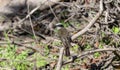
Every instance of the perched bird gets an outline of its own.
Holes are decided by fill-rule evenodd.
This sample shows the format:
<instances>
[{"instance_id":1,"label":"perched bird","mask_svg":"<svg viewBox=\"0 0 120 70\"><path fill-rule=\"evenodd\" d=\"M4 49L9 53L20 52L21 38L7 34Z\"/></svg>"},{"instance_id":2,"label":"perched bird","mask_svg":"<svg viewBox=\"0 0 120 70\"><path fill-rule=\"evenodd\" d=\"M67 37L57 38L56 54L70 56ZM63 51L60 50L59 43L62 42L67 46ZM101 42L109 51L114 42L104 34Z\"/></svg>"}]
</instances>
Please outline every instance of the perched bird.
<instances>
[{"instance_id":1,"label":"perched bird","mask_svg":"<svg viewBox=\"0 0 120 70\"><path fill-rule=\"evenodd\" d=\"M69 33L65 27L64 29L64 25L63 27L62 23L58 23L57 25L56 23L56 27L58 35L63 44L65 48L65 54L66 56L70 56L70 49L69 49L71 46L70 41L70 37Z\"/></svg>"}]
</instances>

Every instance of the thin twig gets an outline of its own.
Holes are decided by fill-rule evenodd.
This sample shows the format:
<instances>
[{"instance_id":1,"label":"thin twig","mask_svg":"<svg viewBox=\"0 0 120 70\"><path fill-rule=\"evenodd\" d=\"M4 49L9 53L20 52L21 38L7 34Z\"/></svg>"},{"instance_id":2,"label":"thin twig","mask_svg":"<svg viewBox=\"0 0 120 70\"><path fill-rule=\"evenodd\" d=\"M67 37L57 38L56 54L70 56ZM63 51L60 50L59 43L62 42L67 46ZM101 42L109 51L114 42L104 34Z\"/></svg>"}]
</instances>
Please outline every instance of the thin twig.
<instances>
[{"instance_id":1,"label":"thin twig","mask_svg":"<svg viewBox=\"0 0 120 70\"><path fill-rule=\"evenodd\" d=\"M42 3L36 7L32 10L31 9L30 13L27 14L26 17L19 21L16 25L17 26L13 26L15 27L11 29L14 29L17 27L20 27L23 23L21 22L24 22L28 17L29 19L30 14L31 15L36 11L44 4L49 0L47 0L43 3Z\"/></svg>"},{"instance_id":2,"label":"thin twig","mask_svg":"<svg viewBox=\"0 0 120 70\"><path fill-rule=\"evenodd\" d=\"M33 25L31 18L31 15L29 15L29 19L32 31L33 35L34 35L35 39L36 42L34 43L38 43L38 41L34 30ZM30 13L30 7L29 3L27 4L28 14Z\"/></svg>"},{"instance_id":3,"label":"thin twig","mask_svg":"<svg viewBox=\"0 0 120 70\"><path fill-rule=\"evenodd\" d=\"M8 43L13 44L13 41L10 41L9 43L5 41L0 41L0 45L5 44L10 44ZM20 44L24 44L33 43L35 41L29 41L25 42L19 42Z\"/></svg>"}]
</instances>

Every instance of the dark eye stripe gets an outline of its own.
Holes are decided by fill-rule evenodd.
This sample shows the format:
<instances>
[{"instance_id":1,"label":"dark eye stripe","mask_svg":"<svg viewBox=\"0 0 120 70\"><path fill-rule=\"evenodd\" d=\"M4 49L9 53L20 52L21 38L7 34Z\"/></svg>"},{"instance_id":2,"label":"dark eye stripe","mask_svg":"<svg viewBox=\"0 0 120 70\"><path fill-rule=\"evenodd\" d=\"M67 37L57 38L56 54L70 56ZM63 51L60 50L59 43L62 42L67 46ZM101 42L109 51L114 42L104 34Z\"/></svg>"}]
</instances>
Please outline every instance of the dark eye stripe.
<instances>
[{"instance_id":1,"label":"dark eye stripe","mask_svg":"<svg viewBox=\"0 0 120 70\"><path fill-rule=\"evenodd\" d=\"M56 25L56 27L65 27L62 25Z\"/></svg>"},{"instance_id":2,"label":"dark eye stripe","mask_svg":"<svg viewBox=\"0 0 120 70\"><path fill-rule=\"evenodd\" d=\"M61 24L63 23L60 23L56 24L56 27L65 27Z\"/></svg>"}]
</instances>

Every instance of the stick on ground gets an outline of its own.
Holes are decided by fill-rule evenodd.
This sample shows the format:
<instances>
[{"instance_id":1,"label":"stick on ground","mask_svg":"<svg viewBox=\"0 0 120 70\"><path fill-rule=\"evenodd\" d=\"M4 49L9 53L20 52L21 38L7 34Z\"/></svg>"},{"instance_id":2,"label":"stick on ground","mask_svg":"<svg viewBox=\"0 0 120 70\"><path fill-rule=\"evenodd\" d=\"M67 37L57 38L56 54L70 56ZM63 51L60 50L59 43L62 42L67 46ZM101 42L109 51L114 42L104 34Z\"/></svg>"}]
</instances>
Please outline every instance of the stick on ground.
<instances>
[{"instance_id":1,"label":"stick on ground","mask_svg":"<svg viewBox=\"0 0 120 70\"><path fill-rule=\"evenodd\" d=\"M63 46L60 50L59 59L57 65L56 70L61 70L63 57L64 49L64 48Z\"/></svg>"}]
</instances>

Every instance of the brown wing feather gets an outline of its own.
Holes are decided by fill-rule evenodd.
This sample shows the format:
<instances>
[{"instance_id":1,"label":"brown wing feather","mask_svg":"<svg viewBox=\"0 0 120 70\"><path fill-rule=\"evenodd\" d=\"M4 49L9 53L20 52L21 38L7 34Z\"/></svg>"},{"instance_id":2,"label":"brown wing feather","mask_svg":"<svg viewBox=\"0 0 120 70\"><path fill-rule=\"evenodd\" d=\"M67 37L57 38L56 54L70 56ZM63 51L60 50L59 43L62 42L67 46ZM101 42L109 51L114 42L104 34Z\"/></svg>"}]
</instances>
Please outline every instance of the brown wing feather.
<instances>
[{"instance_id":1,"label":"brown wing feather","mask_svg":"<svg viewBox=\"0 0 120 70\"><path fill-rule=\"evenodd\" d=\"M71 46L69 36L70 38L69 33L65 28L64 30L64 28L60 30L59 35L62 42L65 48L65 54L66 56L70 56L70 50L69 49Z\"/></svg>"}]
</instances>

